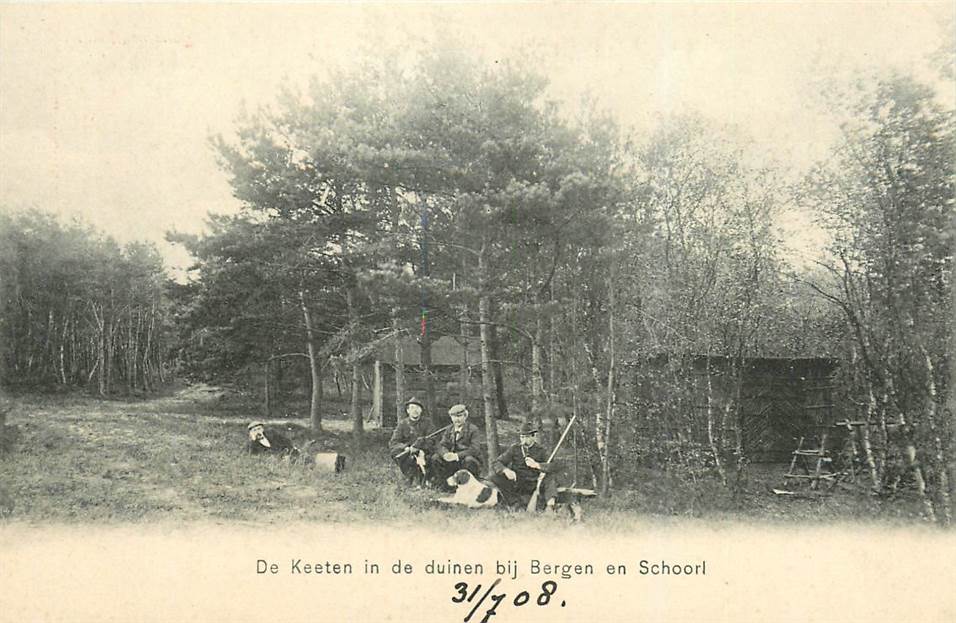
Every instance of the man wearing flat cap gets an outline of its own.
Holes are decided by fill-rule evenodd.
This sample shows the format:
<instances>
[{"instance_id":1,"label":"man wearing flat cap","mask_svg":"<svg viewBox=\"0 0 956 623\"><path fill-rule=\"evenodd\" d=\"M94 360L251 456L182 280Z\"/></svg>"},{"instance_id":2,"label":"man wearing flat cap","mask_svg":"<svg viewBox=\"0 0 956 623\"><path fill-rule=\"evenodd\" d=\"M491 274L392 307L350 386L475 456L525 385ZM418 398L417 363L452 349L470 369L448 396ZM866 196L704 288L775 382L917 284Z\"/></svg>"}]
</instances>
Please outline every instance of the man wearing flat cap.
<instances>
[{"instance_id":1,"label":"man wearing flat cap","mask_svg":"<svg viewBox=\"0 0 956 623\"><path fill-rule=\"evenodd\" d=\"M441 484L450 476L460 469L468 470L472 475L479 477L482 471L481 450L481 433L477 427L467 421L468 417L468 411L464 404L456 404L449 409L448 413L453 424L442 434L438 443L436 452L432 458L436 480Z\"/></svg>"},{"instance_id":2,"label":"man wearing flat cap","mask_svg":"<svg viewBox=\"0 0 956 623\"><path fill-rule=\"evenodd\" d=\"M522 503L526 503L535 490L539 476L545 474L541 486L539 499L544 500L546 510L553 510L557 493L557 486L553 473L557 467L556 462L548 462L549 454L546 448L537 442L537 427L531 422L522 422L519 432L519 442L513 445L497 458L493 465L494 473L491 480L498 488L506 504L513 506Z\"/></svg>"},{"instance_id":3,"label":"man wearing flat cap","mask_svg":"<svg viewBox=\"0 0 956 623\"><path fill-rule=\"evenodd\" d=\"M405 405L405 412L406 416L395 428L389 442L389 451L394 461L398 464L405 482L410 485L423 485L428 470L427 459L431 451L432 440L427 437L432 433L432 427L428 418L423 417L424 408L421 402L413 397L408 400Z\"/></svg>"},{"instance_id":4,"label":"man wearing flat cap","mask_svg":"<svg viewBox=\"0 0 956 623\"><path fill-rule=\"evenodd\" d=\"M281 454L288 454L293 457L297 456L299 451L287 437L273 427L265 428L262 422L254 421L247 426L248 435L247 450L250 454L270 453Z\"/></svg>"}]
</instances>

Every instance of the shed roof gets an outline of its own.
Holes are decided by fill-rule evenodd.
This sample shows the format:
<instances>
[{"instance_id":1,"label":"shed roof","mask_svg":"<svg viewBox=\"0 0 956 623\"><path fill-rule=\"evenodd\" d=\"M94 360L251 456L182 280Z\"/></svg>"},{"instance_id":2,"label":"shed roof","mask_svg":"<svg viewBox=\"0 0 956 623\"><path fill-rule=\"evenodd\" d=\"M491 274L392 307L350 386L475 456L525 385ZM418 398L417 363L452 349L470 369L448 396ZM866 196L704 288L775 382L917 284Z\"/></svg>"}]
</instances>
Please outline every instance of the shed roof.
<instances>
[{"instance_id":1,"label":"shed roof","mask_svg":"<svg viewBox=\"0 0 956 623\"><path fill-rule=\"evenodd\" d=\"M431 360L433 365L458 365L462 363L465 352L465 347L462 339L447 335L439 338L432 343L431 352ZM403 353L403 362L407 365L421 365L421 346L418 338L410 336L404 336L399 339ZM377 350L375 358L386 363L395 363L395 342L393 341ZM468 342L467 355L469 364L480 362L480 346L477 338L470 338Z\"/></svg>"}]
</instances>

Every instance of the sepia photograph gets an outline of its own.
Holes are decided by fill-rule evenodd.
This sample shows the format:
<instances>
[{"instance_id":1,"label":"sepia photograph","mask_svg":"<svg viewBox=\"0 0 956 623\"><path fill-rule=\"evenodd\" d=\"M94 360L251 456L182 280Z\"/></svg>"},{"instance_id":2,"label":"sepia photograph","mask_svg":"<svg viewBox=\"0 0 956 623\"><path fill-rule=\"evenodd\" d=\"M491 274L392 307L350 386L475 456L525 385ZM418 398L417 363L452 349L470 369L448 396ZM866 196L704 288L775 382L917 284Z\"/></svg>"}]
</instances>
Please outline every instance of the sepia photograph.
<instances>
[{"instance_id":1,"label":"sepia photograph","mask_svg":"<svg viewBox=\"0 0 956 623\"><path fill-rule=\"evenodd\" d=\"M27 621L564 621L955 621L956 343L956 8L950 2L342 3L0 4L0 622Z\"/></svg>"}]
</instances>

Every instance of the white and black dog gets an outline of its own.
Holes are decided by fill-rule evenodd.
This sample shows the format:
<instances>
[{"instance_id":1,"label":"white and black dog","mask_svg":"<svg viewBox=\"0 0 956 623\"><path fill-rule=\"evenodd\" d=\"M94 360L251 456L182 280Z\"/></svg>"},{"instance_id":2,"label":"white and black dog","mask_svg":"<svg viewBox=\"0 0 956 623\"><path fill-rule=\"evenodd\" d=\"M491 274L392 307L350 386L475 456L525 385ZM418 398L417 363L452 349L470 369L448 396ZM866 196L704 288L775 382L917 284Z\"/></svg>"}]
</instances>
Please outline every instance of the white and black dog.
<instances>
[{"instance_id":1,"label":"white and black dog","mask_svg":"<svg viewBox=\"0 0 956 623\"><path fill-rule=\"evenodd\" d=\"M442 503L462 505L471 508L485 508L497 506L499 499L499 493L498 489L482 481L466 470L462 469L457 471L447 479L448 486L456 487L454 496L438 499Z\"/></svg>"}]
</instances>

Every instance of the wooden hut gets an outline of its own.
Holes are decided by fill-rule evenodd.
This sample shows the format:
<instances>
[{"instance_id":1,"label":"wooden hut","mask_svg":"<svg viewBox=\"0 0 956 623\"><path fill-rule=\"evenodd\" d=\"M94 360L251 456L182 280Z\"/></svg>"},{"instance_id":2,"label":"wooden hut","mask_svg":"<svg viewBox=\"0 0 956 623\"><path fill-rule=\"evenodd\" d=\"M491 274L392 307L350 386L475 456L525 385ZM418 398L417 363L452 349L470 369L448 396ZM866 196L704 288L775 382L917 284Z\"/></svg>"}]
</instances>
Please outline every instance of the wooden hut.
<instances>
[{"instance_id":1,"label":"wooden hut","mask_svg":"<svg viewBox=\"0 0 956 623\"><path fill-rule=\"evenodd\" d=\"M405 400L413 396L424 402L426 393L426 379L422 361L420 344L414 337L403 337L377 351L372 357L373 379L371 417L385 427L395 427L400 409ZM444 410L459 402L467 405L472 414L480 413L481 370L480 365L480 347L477 339L463 340L450 336L444 336L432 342L430 372L435 392L436 409ZM404 387L399 397L396 379L400 372Z\"/></svg>"},{"instance_id":2,"label":"wooden hut","mask_svg":"<svg viewBox=\"0 0 956 623\"><path fill-rule=\"evenodd\" d=\"M708 406L718 412L729 405L736 411L739 385L739 403L744 451L750 460L758 462L788 461L798 438L810 434L821 425L832 424L845 414L834 399L834 376L840 361L829 358L779 358L765 357L737 359L732 357L702 355L685 357L678 362L664 354L643 362L627 365L631 381L626 392L644 404L673 400L667 393L672 384L648 382L648 378L666 377L664 370L678 370L681 386L690 388L687 407L695 410L698 429L693 436L706 440L706 410ZM657 371L658 375L642 374L648 370Z\"/></svg>"}]
</instances>

